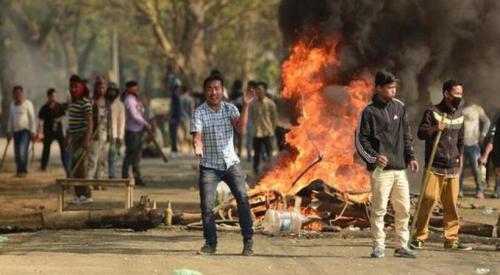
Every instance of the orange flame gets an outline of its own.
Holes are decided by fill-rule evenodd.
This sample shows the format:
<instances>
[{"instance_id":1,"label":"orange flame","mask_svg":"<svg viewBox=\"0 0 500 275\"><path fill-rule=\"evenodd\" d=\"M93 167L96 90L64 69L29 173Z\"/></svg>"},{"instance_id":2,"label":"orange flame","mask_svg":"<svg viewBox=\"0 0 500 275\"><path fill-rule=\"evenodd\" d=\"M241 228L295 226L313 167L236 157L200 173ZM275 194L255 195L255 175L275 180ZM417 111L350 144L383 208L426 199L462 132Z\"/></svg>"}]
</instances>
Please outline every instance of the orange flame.
<instances>
[{"instance_id":1,"label":"orange flame","mask_svg":"<svg viewBox=\"0 0 500 275\"><path fill-rule=\"evenodd\" d=\"M285 98L298 101L296 108L300 108L300 115L297 126L294 126L286 136L286 140L294 149L294 153L286 152L281 153L277 157L273 166L258 183L256 191L275 190L288 194L295 194L315 179L321 179L326 183L342 191L364 191L369 190L369 178L363 166L355 162L354 139L354 134L359 115L369 99L373 87L364 80L354 80L346 87L335 89L333 99L324 92L329 81L339 68L340 62L337 56L337 41L328 42L320 47L311 47L303 41L299 41L293 48L289 57L282 65L282 72L283 88L280 94ZM321 156L322 160L313 166L297 180L302 173Z\"/></svg>"}]
</instances>

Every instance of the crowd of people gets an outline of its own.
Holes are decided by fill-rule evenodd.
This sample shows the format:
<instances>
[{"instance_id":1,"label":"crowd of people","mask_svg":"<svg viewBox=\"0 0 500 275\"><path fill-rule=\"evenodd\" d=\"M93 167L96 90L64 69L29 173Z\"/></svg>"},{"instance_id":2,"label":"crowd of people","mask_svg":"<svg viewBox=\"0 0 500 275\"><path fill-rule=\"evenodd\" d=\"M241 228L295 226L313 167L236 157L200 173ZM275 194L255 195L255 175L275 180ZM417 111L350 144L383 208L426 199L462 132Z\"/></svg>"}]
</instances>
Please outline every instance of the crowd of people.
<instances>
[{"instance_id":1,"label":"crowd of people","mask_svg":"<svg viewBox=\"0 0 500 275\"><path fill-rule=\"evenodd\" d=\"M43 141L43 148L40 169L45 172L49 162L51 146L54 140L58 142L61 156L61 161L67 177L92 179L121 177L126 178L133 176L136 185L144 185L141 174L139 164L142 152L144 132L148 132L152 127L145 116L143 104L139 96L140 90L138 83L134 81L130 81L125 84L126 89L122 94L117 85L111 82L107 83L101 78L96 79L92 93L88 88L86 82L77 75L72 75L69 81L70 102L57 102L57 90L52 88L47 91L47 101L40 109L36 118L33 105L30 100L26 99L23 88L19 86L13 87L13 95L14 99L10 107L8 125L8 140L14 139L16 167L16 176L25 177L28 172L28 151L32 142ZM92 203L92 188L85 186L77 186L75 190L75 199L70 203L77 204L83 204ZM121 169L121 174L117 172L121 148L125 144L125 152ZM67 119L67 127L66 132L62 124ZM93 189L102 189L102 186L94 186ZM130 167L133 173L129 176Z\"/></svg>"},{"instance_id":2,"label":"crowd of people","mask_svg":"<svg viewBox=\"0 0 500 275\"><path fill-rule=\"evenodd\" d=\"M230 92L223 88L223 100L233 104L241 112L245 93L256 93L256 100L249 107L249 114L247 126L241 133L235 132L234 137L234 145L238 156L242 156L244 143L248 162L252 162L254 175L259 176L262 172L262 161L270 160L274 152L285 149L285 135L292 125L293 113L290 109L289 103L281 97L270 95L267 82L250 80L246 84L246 92L243 91L243 82L237 78L233 83ZM196 107L200 106L205 100L205 93L194 93L186 86L182 85L181 81L167 68L166 86L168 94L170 94L170 108L164 119L169 123L168 132L173 157L181 153L191 153L191 136L189 132L190 121ZM219 71L213 70L210 75L222 76Z\"/></svg>"},{"instance_id":3,"label":"crowd of people","mask_svg":"<svg viewBox=\"0 0 500 275\"><path fill-rule=\"evenodd\" d=\"M428 169L428 177L421 204L417 214L415 232L411 236L408 228L410 205L407 168L417 173L419 165L415 155L406 106L396 98L397 79L391 72L379 71L375 78L375 90L372 100L362 112L355 140L357 152L366 163L371 176L372 195L370 219L374 242L372 258L384 257L385 246L384 219L389 198L395 211L395 224L400 243L394 256L415 258L415 249L421 249L428 236L428 226L432 211L440 200L443 206L444 224L444 248L454 250L470 250L470 246L458 242L459 219L456 200L463 195L463 174L467 165L471 167L476 183L476 198L484 199L485 181L484 168L491 162L496 171L495 199L500 196L500 116L491 123L484 110L471 100L462 103L463 91L462 84L454 79L443 83L443 100L425 111L416 135L425 142L425 164ZM274 146L281 150L286 148L285 134L293 124L293 112L282 98L272 98L265 82L247 81L245 93L241 81L235 81L229 96L224 86L224 80L219 72L213 71L203 84L203 93L196 97L172 73L166 77L171 99L170 111L164 117L168 122L172 154L178 153L180 145L191 143L194 154L200 158L199 177L200 198L205 244L200 250L201 255L216 253L217 240L213 210L215 203L215 191L221 180L227 184L238 204L238 214L244 242L243 255L253 255L252 220L245 182L245 174L240 163L244 143L246 143L248 161L253 161L253 172L258 175L261 171L261 162L272 158ZM145 116L145 106L140 96L141 90L137 82L127 81L123 92L113 83L97 78L92 93L80 76L74 75L69 80L70 101L62 104L56 100L56 89L47 90L47 101L40 109L37 122L33 105L25 96L22 86L13 87L14 99L9 109L8 140L14 139L16 170L18 177L25 177L28 171L28 154L30 142L43 139L41 170L47 169L52 141L56 140L59 144L62 162L68 177L77 178L134 178L136 185L143 186L140 163L145 135L155 139L153 131L158 125ZM92 203L92 188L78 185L75 189L74 205ZM116 172L122 145L126 147L120 175ZM435 154L431 153L434 142L439 142ZM68 126L65 132L62 122L67 117Z\"/></svg>"}]
</instances>

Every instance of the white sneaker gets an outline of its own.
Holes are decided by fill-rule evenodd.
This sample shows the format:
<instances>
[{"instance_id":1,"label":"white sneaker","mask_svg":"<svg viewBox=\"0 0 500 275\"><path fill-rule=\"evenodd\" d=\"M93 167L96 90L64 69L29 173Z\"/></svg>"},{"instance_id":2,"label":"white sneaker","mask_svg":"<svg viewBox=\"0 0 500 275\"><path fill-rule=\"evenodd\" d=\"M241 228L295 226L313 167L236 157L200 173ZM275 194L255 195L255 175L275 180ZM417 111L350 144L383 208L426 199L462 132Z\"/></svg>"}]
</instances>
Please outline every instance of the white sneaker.
<instances>
[{"instance_id":1,"label":"white sneaker","mask_svg":"<svg viewBox=\"0 0 500 275\"><path fill-rule=\"evenodd\" d=\"M76 205L80 205L81 203L81 199L82 198L78 197L76 198L72 201L68 202L71 204Z\"/></svg>"},{"instance_id":2,"label":"white sneaker","mask_svg":"<svg viewBox=\"0 0 500 275\"><path fill-rule=\"evenodd\" d=\"M83 204L89 204L93 202L93 199L91 198L82 197L84 198L80 200L80 203Z\"/></svg>"}]
</instances>

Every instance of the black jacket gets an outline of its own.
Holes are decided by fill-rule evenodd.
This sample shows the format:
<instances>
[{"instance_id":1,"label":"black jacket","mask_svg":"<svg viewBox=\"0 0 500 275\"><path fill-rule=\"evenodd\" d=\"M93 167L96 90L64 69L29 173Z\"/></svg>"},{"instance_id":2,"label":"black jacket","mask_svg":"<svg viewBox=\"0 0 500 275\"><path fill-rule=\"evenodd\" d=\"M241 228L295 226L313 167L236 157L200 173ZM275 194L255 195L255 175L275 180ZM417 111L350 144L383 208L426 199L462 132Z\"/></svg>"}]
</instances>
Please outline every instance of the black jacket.
<instances>
[{"instance_id":1,"label":"black jacket","mask_svg":"<svg viewBox=\"0 0 500 275\"><path fill-rule=\"evenodd\" d=\"M493 145L493 149L491 157L493 161L495 167L500 167L500 110L496 115L494 120L491 126L488 134L486 138L486 143L492 143Z\"/></svg>"},{"instance_id":2,"label":"black jacket","mask_svg":"<svg viewBox=\"0 0 500 275\"><path fill-rule=\"evenodd\" d=\"M380 155L385 155L388 159L388 165L383 169L390 170L403 170L411 160L415 159L413 147L413 141L407 115L405 106L401 101L394 99L387 103L381 101L376 94L371 101L363 111L360 120L358 128L355 135L355 144L359 155L363 158L367 165L368 171L373 171L376 166L376 158Z\"/></svg>"},{"instance_id":3,"label":"black jacket","mask_svg":"<svg viewBox=\"0 0 500 275\"><path fill-rule=\"evenodd\" d=\"M464 118L462 112L459 110L453 110L448 107L444 101L432 107L425 112L418 130L418 138L425 141L425 157L426 167L427 167L432 148L437 132L429 134L429 129L437 124L438 120L442 119L444 113L447 117L445 121L446 127L443 131L438 146L432 166L433 171L444 174L459 174L460 160L462 155L464 146Z\"/></svg>"}]
</instances>

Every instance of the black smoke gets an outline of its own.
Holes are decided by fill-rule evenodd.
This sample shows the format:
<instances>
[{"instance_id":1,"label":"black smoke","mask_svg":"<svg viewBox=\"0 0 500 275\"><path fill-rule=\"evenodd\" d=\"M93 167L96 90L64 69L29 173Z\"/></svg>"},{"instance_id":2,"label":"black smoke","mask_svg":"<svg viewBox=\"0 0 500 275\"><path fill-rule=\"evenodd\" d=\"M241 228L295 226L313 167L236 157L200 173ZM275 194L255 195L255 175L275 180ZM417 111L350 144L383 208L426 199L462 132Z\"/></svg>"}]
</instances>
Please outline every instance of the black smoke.
<instances>
[{"instance_id":1,"label":"black smoke","mask_svg":"<svg viewBox=\"0 0 500 275\"><path fill-rule=\"evenodd\" d=\"M365 69L373 71L384 67L397 74L401 80L400 97L411 106L419 106L412 109L414 116L423 108L440 96L442 82L451 78L459 79L464 85L467 100L476 100L488 110L500 107L500 0L337 0L282 0L280 7L280 27L283 34L285 46L291 46L299 35L314 35L322 40L341 37L340 54L342 63L338 78L346 82L354 75Z\"/></svg>"}]
</instances>

